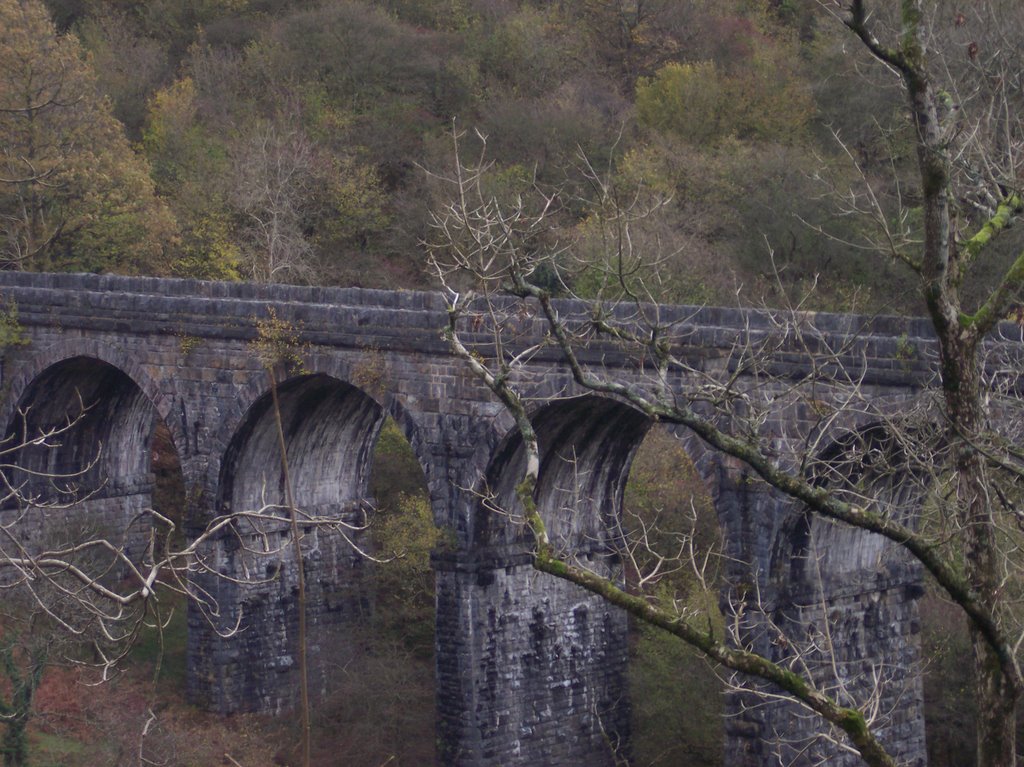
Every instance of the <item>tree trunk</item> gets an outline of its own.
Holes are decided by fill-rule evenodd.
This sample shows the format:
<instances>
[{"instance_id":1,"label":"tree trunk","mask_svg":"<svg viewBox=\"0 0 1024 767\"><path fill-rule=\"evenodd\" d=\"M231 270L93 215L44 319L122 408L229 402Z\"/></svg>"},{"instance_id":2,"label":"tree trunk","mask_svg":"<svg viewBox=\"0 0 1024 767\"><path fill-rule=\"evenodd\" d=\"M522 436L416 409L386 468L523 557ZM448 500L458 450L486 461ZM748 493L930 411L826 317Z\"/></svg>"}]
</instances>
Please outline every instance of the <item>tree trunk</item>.
<instances>
[{"instance_id":1,"label":"tree trunk","mask_svg":"<svg viewBox=\"0 0 1024 767\"><path fill-rule=\"evenodd\" d=\"M4 759L4 767L27 767L28 760L27 726L28 716L16 715L5 722L6 728L2 742L2 748Z\"/></svg>"},{"instance_id":2,"label":"tree trunk","mask_svg":"<svg viewBox=\"0 0 1024 767\"><path fill-rule=\"evenodd\" d=\"M958 481L957 520L964 535L964 561L965 575L983 603L989 605L997 620L1005 608L1000 592L1002 579L996 531L997 524L992 511L985 458L978 449L976 439L987 428L982 398L981 362L974 338L947 331L940 340L943 352L943 386L950 423L950 435ZM1015 753L1017 691L1014 680L1007 672L1005 660L982 633L972 625L971 635L975 664L975 685L977 704L977 763L979 767L1012 767L1016 764Z\"/></svg>"},{"instance_id":3,"label":"tree trunk","mask_svg":"<svg viewBox=\"0 0 1024 767\"><path fill-rule=\"evenodd\" d=\"M1016 702L1017 696L1001 671L999 659L979 632L972 630L971 636L974 649L976 674L976 693L978 702L977 723L977 764L981 767L1012 767L1016 764L1015 751L1016 721Z\"/></svg>"}]
</instances>

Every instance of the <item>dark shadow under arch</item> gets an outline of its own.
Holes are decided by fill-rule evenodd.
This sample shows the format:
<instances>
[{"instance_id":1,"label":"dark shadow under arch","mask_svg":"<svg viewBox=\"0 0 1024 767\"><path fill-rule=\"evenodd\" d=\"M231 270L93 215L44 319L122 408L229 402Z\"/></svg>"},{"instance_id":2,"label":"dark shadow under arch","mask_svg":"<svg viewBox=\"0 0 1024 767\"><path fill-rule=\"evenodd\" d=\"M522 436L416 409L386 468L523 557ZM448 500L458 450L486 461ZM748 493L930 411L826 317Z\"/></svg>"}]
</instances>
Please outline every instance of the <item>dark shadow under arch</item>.
<instances>
[{"instance_id":1,"label":"dark shadow under arch","mask_svg":"<svg viewBox=\"0 0 1024 767\"><path fill-rule=\"evenodd\" d=\"M641 412L618 401L591 394L554 402L541 408L532 415L541 453L541 464L535 496L550 539L558 546L578 553L607 549L609 530L621 507L624 485L633 455L652 422ZM521 436L513 430L498 447L486 473L486 482L474 521L474 539L477 545L492 546L522 542L522 525L514 523L519 507L515 488L524 476L526 458ZM495 510L512 510L512 518Z\"/></svg>"},{"instance_id":2,"label":"dark shadow under arch","mask_svg":"<svg viewBox=\"0 0 1024 767\"><path fill-rule=\"evenodd\" d=\"M185 437L186 423L191 421L185 411L186 403L176 400L174 380L157 379L134 357L122 348L89 338L72 337L58 341L29 356L13 370L8 393L0 409L0 422L11 428L15 422L18 410L32 395L32 391L41 378L73 360L92 360L100 366L107 365L123 373L146 397L169 430L176 452L184 460L189 450L188 441Z\"/></svg>"},{"instance_id":3,"label":"dark shadow under arch","mask_svg":"<svg viewBox=\"0 0 1024 767\"><path fill-rule=\"evenodd\" d=\"M813 483L830 490L840 498L913 527L934 479L929 467L944 448L944 439L927 424L910 427L898 424L901 433L895 433L891 424L874 423L839 434L808 464L807 473ZM908 556L897 545L876 534L838 522L828 520L805 509L795 510L783 524L773 552L771 571L774 579L793 591L829 587L850 589L889 577L902 577L908 566Z\"/></svg>"},{"instance_id":4,"label":"dark shadow under arch","mask_svg":"<svg viewBox=\"0 0 1024 767\"><path fill-rule=\"evenodd\" d=\"M162 418L149 391L144 390L137 380L118 366L92 356L80 355L60 359L20 383L5 434L4 480L19 491L6 499L2 518L15 523L13 531L30 550L101 538L137 562L146 555L153 530L155 436L159 433L163 478L183 489L181 461L172 433ZM165 502L159 511L171 520L182 520L183 508L169 508ZM181 489L176 495L180 506L185 494Z\"/></svg>"},{"instance_id":5,"label":"dark shadow under arch","mask_svg":"<svg viewBox=\"0 0 1024 767\"><path fill-rule=\"evenodd\" d=\"M8 445L24 445L12 455L7 473L9 480L43 502L69 502L89 497L106 497L148 491L150 484L150 447L154 426L159 417L154 405L133 379L114 365L91 357L80 356L66 359L47 368L28 383L21 396L5 434ZM36 444L26 444L53 430L62 430L58 437Z\"/></svg>"},{"instance_id":6,"label":"dark shadow under arch","mask_svg":"<svg viewBox=\"0 0 1024 767\"><path fill-rule=\"evenodd\" d=\"M288 380L278 386L282 422L296 506L311 512L327 513L348 503L366 498L374 444L384 418L384 411L378 403L355 387L325 374L313 374ZM251 406L227 448L221 467L217 506L220 511L257 510L265 504L284 504L284 480L272 396L268 391Z\"/></svg>"}]
</instances>

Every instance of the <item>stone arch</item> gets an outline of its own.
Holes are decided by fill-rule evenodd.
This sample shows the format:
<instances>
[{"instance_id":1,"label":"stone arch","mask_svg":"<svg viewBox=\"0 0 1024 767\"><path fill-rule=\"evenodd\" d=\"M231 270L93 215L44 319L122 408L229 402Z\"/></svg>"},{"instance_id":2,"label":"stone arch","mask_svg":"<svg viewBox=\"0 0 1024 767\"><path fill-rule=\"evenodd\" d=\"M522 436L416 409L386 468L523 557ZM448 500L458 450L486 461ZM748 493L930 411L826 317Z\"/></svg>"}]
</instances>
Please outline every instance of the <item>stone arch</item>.
<instances>
[{"instance_id":1,"label":"stone arch","mask_svg":"<svg viewBox=\"0 0 1024 767\"><path fill-rule=\"evenodd\" d=\"M901 435L890 423L876 421L838 433L808 465L807 473L814 484L833 489L838 496L872 511L892 517L909 526L915 525L918 510L929 490L931 475L924 469L929 460L918 452L928 440L935 450L941 450L942 442L924 423ZM788 590L803 590L824 579L847 589L867 586L862 580L883 580L889 577L906 578L907 555L896 545L879 535L821 517L799 508L784 521L773 553L772 576L778 582L784 582Z\"/></svg>"},{"instance_id":2,"label":"stone arch","mask_svg":"<svg viewBox=\"0 0 1024 767\"><path fill-rule=\"evenodd\" d=\"M374 400L355 387L329 375L319 373L295 377L277 385L282 422L296 506L325 513L346 503L364 499L367 494L372 449L384 417L383 408ZM217 503L218 512L259 509L264 503L284 505L284 478L271 393L267 392L251 405L228 446L221 464Z\"/></svg>"},{"instance_id":3,"label":"stone arch","mask_svg":"<svg viewBox=\"0 0 1024 767\"><path fill-rule=\"evenodd\" d=\"M19 362L16 374L11 378L7 393L0 410L0 421L5 427L5 434L14 429L19 409L25 404L27 396L31 396L30 390L44 373L67 361L75 359L90 359L107 365L125 376L148 401L170 430L177 453L184 458L188 447L179 420L175 416L174 404L177 398L174 393L173 381L156 380L139 361L122 349L93 339L75 338L57 342Z\"/></svg>"},{"instance_id":4,"label":"stone arch","mask_svg":"<svg viewBox=\"0 0 1024 767\"><path fill-rule=\"evenodd\" d=\"M652 423L647 416L634 408L609 398L589 394L560 400L541 407L531 415L541 451L541 463L535 497L549 536L556 546L582 554L607 550L611 542L608 533L621 506L625 482L635 451ZM521 436L514 430L498 445L488 466L473 524L474 540L478 546L498 546L522 543L523 526L514 522L520 505L516 497L516 486L524 475L526 458ZM511 519L496 510L513 510Z\"/></svg>"},{"instance_id":5,"label":"stone arch","mask_svg":"<svg viewBox=\"0 0 1024 767\"><path fill-rule=\"evenodd\" d=\"M84 342L72 344L58 344L33 357L13 381L5 409L5 442L12 450L3 473L12 486L21 487L21 498L10 498L9 505L21 505L26 498L42 507L32 520L26 519L18 532L26 542L37 535L50 541L54 536L96 534L125 543L130 558L143 553L151 524L145 511L153 504L152 442L157 426L171 410L169 400L143 369L120 351L96 343ZM44 443L30 444L35 438L58 429L60 433ZM171 427L167 428L180 464L179 440ZM58 516L45 508L55 503L65 508Z\"/></svg>"},{"instance_id":6,"label":"stone arch","mask_svg":"<svg viewBox=\"0 0 1024 767\"><path fill-rule=\"evenodd\" d=\"M285 393L302 379L334 380L339 392L345 391L353 413L374 411L378 419L376 429L363 433L358 453L361 473L357 480L358 490L365 493L369 475L369 457L373 451L379 429L388 415L394 419L411 447L428 482L434 473L433 458L421 424L399 395L391 392L372 393L355 383L358 379L349 360L329 355L317 354L311 358L302 374L287 378L277 386ZM267 373L262 367L252 372L247 381L238 391L231 408L225 415L211 441L208 481L217 511L223 500L231 500L223 484L225 477L225 462L236 457L240 435L255 425L255 419L269 415L270 395ZM276 434L271 434L274 455L278 454ZM268 439L264 433L261 439Z\"/></svg>"},{"instance_id":7,"label":"stone arch","mask_svg":"<svg viewBox=\"0 0 1024 767\"><path fill-rule=\"evenodd\" d=\"M370 550L369 530L364 529L373 505L370 483L378 437L387 415L392 414L416 454L421 469L424 444L412 414L392 395L381 401L344 378L345 364L311 366L315 370L287 378L276 386L295 505L305 516L328 518L328 526L299 522L307 598L308 654L314 695L329 688L330 669L345 666L361 645L364 620L374 603L374 584L367 576L374 565L362 553ZM293 706L296 688L297 570L290 526L282 520L243 521L215 544L220 577L210 575L207 591L216 593L225 627L240 619L241 633L225 640L201 624L193 646L194 664L202 670L193 681L192 699L214 699L220 711L281 711ZM234 430L219 461L212 511L219 515L286 504L285 489L273 397L265 372L258 371L243 390L241 415L227 425Z\"/></svg>"},{"instance_id":8,"label":"stone arch","mask_svg":"<svg viewBox=\"0 0 1024 767\"><path fill-rule=\"evenodd\" d=\"M896 543L874 533L825 519L802 508L794 508L780 529L771 563L772 620L788 641L773 641L771 655L779 662L790 663L798 652L804 668L824 686L841 681L845 694L863 702L871 700L878 677L883 678L878 705L890 713L889 720L877 733L894 755L920 754L924 740L923 692L920 674L920 645L917 600L923 594L921 566ZM917 432L894 429L892 421L878 421L841 431L809 464L808 473L812 481L859 505L912 526L930 488L927 446L942 451L942 438L927 422L916 425ZM782 748L809 754L842 767L860 763L851 756L836 752L834 744L822 738L790 706L780 705L765 710L766 731L788 731L792 741Z\"/></svg>"}]
</instances>

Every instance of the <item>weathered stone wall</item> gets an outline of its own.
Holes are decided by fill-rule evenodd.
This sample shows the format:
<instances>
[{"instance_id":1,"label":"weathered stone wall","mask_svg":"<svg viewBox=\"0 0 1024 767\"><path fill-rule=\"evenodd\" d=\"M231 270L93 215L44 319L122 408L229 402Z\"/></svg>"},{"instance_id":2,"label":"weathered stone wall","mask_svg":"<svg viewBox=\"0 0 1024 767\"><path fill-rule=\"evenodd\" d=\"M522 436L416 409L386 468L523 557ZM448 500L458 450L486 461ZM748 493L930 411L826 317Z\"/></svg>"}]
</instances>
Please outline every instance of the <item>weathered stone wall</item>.
<instances>
[{"instance_id":1,"label":"weathered stone wall","mask_svg":"<svg viewBox=\"0 0 1024 767\"><path fill-rule=\"evenodd\" d=\"M503 410L457 361L451 359L439 330L447 322L441 297L428 294L91 276L0 273L0 297L16 302L31 345L7 350L2 370L3 419L11 433L17 408L41 398L67 399L68 386L89 386L110 422L124 423L117 460L103 468L112 483L145 481L149 432L139 414L166 423L179 455L190 502L188 524L194 532L230 508L283 499L279 465L270 454L267 374L246 347L271 309L300 330L309 378L280 371L285 415L302 481L297 500L311 511L367 502L368 458L384 413L399 422L424 470L436 521L445 531L446 548L436 554L438 735L443 763L460 765L611 764L608 736L628 749L626 620L598 600L530 570L516 525L482 512L479 492L489 487L509 502L517 449ZM885 736L909 763L923 759L923 725L917 661L916 572L897 566L880 579L867 572L868 558L850 560L842 580L858 584L853 591L827 585L823 598L809 599L806 584L783 574L780 563L800 560L798 549L786 549L796 510L737 465L706 450L693 457L714 496L729 559L724 606L733 610L757 593L766 616L808 632L828 619L846 636L836 656L851 668L876 665L905 674L906 688L895 724ZM295 635L294 566L286 530L276 536L283 549L259 562L235 540L219 540L209 553L213 572L201 582L218 604L221 630L231 626L241 610L243 632L225 641L194 610L190 617L190 696L219 711L280 710L291 698ZM617 515L630 459L648 424L631 410L603 399L563 399L576 392L553 350L535 358L524 394L539 403L535 417L547 445L537 503L568 552L615 570L612 548L599 523ZM815 319L818 336L776 350L762 373L783 377L774 389L762 386L755 395L779 403L764 426L764 438L783 457L805 441L822 403L786 392L786 381L804 376L813 347L840 350L838 357L878 401L909 402L934 372L934 349L924 321L821 315ZM317 659L336 651L371 602L363 583L364 562L328 535L310 531L303 544L312 588L311 639ZM732 309L663 307L663 319L677 319L687 335L679 352L700 373L737 371L740 347L767 341L775 330L770 316ZM771 764L779 731L800 739L808 734L806 720L785 705L764 705L727 720L727 764ZM613 344L585 353L626 381L643 371ZM115 522L133 513L149 492L140 484L138 492L97 500ZM751 643L782 658L766 625L751 622ZM215 575L242 576L247 569L273 575L260 584L238 584ZM96 372L115 370L117 386L96 386ZM543 329L523 318L517 330L527 338ZM559 308L567 316L586 309L570 301ZM695 453L703 449L691 435L679 435ZM745 698L734 694L728 707L740 712Z\"/></svg>"},{"instance_id":2,"label":"weathered stone wall","mask_svg":"<svg viewBox=\"0 0 1024 767\"><path fill-rule=\"evenodd\" d=\"M540 755L547 764L614 765L614 745L628 751L629 709L625 692L628 624L623 614L603 601L569 584L538 576L524 556L516 562L481 564L467 569L454 557L438 562L438 631L458 637L451 645L440 642L439 669L454 689L440 689L441 694L457 694L463 706L442 711L441 727L462 733L461 737L444 739L443 763L457 765L491 765L524 764Z\"/></svg>"},{"instance_id":3,"label":"weathered stone wall","mask_svg":"<svg viewBox=\"0 0 1024 767\"><path fill-rule=\"evenodd\" d=\"M205 591L215 596L220 610L218 625L223 632L238 627L230 636L220 637L210 630L209 616L193 609L189 615L190 673L186 681L189 698L221 712L253 711L279 713L295 708L298 698L298 573L290 527L281 524L262 526L258 536L221 540L208 551L220 574L229 575L232 580L213 575L197 579ZM366 582L367 563L339 533L328 528L305 527L302 533L303 560L307 600L307 626L310 691L317 698L328 694L329 669L343 667L353 656L369 615L373 596ZM357 522L357 515L351 514L348 521ZM355 535L355 543L366 543ZM269 538L271 551L264 549ZM247 582L238 582L245 573Z\"/></svg>"},{"instance_id":4,"label":"weathered stone wall","mask_svg":"<svg viewBox=\"0 0 1024 767\"><path fill-rule=\"evenodd\" d=\"M151 491L148 487L136 493L97 496L76 503L69 508L27 504L0 510L0 525L9 529L12 535L27 552L34 553L46 550L59 550L88 540L101 539L117 544L132 561L139 561L150 540L150 519L142 512L151 507ZM119 578L125 574L124 566L115 562L114 553L96 548L84 560L93 573L108 572L112 565ZM14 572L1 571L0 581L10 582L17 577Z\"/></svg>"}]
</instances>

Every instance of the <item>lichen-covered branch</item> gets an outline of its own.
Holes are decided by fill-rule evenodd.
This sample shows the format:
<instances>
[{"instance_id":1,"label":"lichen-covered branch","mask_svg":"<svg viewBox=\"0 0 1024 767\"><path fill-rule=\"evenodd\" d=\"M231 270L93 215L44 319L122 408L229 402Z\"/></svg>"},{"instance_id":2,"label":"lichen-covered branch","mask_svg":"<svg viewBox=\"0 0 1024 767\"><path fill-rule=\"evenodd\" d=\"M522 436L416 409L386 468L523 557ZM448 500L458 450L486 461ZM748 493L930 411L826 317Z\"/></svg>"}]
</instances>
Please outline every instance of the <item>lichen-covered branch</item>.
<instances>
[{"instance_id":1,"label":"lichen-covered branch","mask_svg":"<svg viewBox=\"0 0 1024 767\"><path fill-rule=\"evenodd\" d=\"M535 553L534 566L541 571L575 584L599 596L648 624L661 628L701 651L709 658L729 669L773 683L845 734L867 764L873 767L896 767L897 762L886 750L868 727L863 713L857 709L842 706L816 688L804 677L771 661L756 653L731 647L708 631L697 630L679 616L658 607L642 597L630 594L608 579L572 565L557 557L549 546L539 545ZM542 524L535 512L527 519L530 526Z\"/></svg>"}]
</instances>

